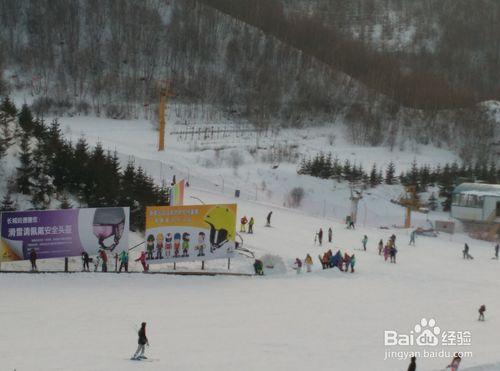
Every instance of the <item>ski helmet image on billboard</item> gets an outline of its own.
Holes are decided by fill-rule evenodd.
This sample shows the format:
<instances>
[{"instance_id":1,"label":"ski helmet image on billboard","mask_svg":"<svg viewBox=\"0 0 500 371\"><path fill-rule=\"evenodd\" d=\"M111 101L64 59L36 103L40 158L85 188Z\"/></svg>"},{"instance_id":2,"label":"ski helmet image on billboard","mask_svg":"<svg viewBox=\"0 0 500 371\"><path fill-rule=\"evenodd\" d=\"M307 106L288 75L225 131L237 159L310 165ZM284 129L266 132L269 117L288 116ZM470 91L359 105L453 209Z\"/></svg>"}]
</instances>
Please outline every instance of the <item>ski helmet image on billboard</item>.
<instances>
[{"instance_id":1,"label":"ski helmet image on billboard","mask_svg":"<svg viewBox=\"0 0 500 371\"><path fill-rule=\"evenodd\" d=\"M23 260L28 259L30 252L34 249L40 259L78 256L84 251L90 254L96 254L101 249L111 252L118 252L128 249L129 208L113 207L115 208L100 208L49 210L37 211L33 210L25 211L3 212L1 216L2 224L0 246L0 257L1 261Z\"/></svg>"},{"instance_id":2,"label":"ski helmet image on billboard","mask_svg":"<svg viewBox=\"0 0 500 371\"><path fill-rule=\"evenodd\" d=\"M200 205L167 207L169 206L147 207L146 226L146 256L150 263L182 261L205 260L231 257L234 253L236 230L236 204L226 205Z\"/></svg>"}]
</instances>

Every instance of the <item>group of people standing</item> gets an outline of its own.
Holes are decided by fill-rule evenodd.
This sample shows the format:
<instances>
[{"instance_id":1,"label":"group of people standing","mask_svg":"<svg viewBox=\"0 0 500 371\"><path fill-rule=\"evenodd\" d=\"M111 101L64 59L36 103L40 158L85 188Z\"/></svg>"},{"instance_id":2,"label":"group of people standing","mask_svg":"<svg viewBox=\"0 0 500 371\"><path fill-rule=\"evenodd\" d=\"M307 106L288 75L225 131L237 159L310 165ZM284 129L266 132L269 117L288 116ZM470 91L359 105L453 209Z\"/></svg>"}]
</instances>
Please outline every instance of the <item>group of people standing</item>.
<instances>
[{"instance_id":1,"label":"group of people standing","mask_svg":"<svg viewBox=\"0 0 500 371\"><path fill-rule=\"evenodd\" d=\"M321 227L318 232L316 232L314 240L316 244L317 241L320 247L321 245L322 247L323 239L323 230ZM327 233L328 243L332 243L333 237L333 232L331 227L329 227Z\"/></svg>"},{"instance_id":2,"label":"group of people standing","mask_svg":"<svg viewBox=\"0 0 500 371\"><path fill-rule=\"evenodd\" d=\"M395 264L396 262L396 256L398 251L396 247L396 236L393 234L389 239L385 245L384 247L384 243L382 239L381 238L378 244L378 254L384 256L384 261L387 261L390 257L390 262Z\"/></svg>"},{"instance_id":3,"label":"group of people standing","mask_svg":"<svg viewBox=\"0 0 500 371\"><path fill-rule=\"evenodd\" d=\"M247 219L246 215L242 217L240 221L240 232L246 233L247 232L246 227L248 223L248 232L249 234L253 234L253 227L255 222L253 217L250 217L250 219Z\"/></svg>"},{"instance_id":4,"label":"group of people standing","mask_svg":"<svg viewBox=\"0 0 500 371\"><path fill-rule=\"evenodd\" d=\"M322 265L322 268L325 269L337 267L341 271L348 272L350 266L351 273L354 273L354 269L356 262L356 258L354 254L350 255L346 252L342 255L341 251L339 249L334 255L331 249L322 255L319 255L319 259Z\"/></svg>"}]
</instances>

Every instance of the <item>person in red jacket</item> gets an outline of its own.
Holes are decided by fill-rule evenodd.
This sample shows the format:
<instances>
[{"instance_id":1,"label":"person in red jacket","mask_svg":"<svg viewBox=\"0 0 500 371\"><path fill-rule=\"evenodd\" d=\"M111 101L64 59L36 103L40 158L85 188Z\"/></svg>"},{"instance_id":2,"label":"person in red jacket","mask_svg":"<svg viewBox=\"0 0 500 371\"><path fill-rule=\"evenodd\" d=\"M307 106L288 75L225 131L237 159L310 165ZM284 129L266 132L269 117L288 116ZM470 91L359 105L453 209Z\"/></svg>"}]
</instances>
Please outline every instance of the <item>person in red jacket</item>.
<instances>
[{"instance_id":1,"label":"person in red jacket","mask_svg":"<svg viewBox=\"0 0 500 371\"><path fill-rule=\"evenodd\" d=\"M136 263L137 261L141 262L143 269L144 272L147 272L149 270L149 266L150 265L146 264L146 252L144 251L142 251L139 257L140 258L135 259Z\"/></svg>"},{"instance_id":2,"label":"person in red jacket","mask_svg":"<svg viewBox=\"0 0 500 371\"><path fill-rule=\"evenodd\" d=\"M105 251L101 249L99 252L99 255L101 259L102 263L102 272L107 272L107 265L108 259L107 255Z\"/></svg>"}]
</instances>

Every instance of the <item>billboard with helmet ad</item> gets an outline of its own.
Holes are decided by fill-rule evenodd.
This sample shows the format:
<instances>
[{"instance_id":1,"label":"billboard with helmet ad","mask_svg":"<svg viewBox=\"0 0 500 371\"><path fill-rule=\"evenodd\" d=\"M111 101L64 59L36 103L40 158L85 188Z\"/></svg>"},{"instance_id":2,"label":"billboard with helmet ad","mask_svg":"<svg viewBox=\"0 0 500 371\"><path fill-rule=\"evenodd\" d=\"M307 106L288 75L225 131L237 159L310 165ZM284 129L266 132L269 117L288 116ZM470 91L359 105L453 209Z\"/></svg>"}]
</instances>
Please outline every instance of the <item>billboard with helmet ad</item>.
<instances>
[{"instance_id":1,"label":"billboard with helmet ad","mask_svg":"<svg viewBox=\"0 0 500 371\"><path fill-rule=\"evenodd\" d=\"M25 260L29 258L30 252L34 249L39 259L68 257L80 255L84 251L91 255L102 249L109 253L115 253L128 249L129 213L129 207L111 207L109 208L88 208L84 209L38 210L5 212L1 213L2 226L0 244L0 260L5 261Z\"/></svg>"},{"instance_id":2,"label":"billboard with helmet ad","mask_svg":"<svg viewBox=\"0 0 500 371\"><path fill-rule=\"evenodd\" d=\"M165 206L147 207L146 216L146 245L145 250L147 263L158 263L188 261L201 261L214 259L229 258L233 256L235 248L236 222L237 208L236 204L222 204L220 205Z\"/></svg>"}]
</instances>

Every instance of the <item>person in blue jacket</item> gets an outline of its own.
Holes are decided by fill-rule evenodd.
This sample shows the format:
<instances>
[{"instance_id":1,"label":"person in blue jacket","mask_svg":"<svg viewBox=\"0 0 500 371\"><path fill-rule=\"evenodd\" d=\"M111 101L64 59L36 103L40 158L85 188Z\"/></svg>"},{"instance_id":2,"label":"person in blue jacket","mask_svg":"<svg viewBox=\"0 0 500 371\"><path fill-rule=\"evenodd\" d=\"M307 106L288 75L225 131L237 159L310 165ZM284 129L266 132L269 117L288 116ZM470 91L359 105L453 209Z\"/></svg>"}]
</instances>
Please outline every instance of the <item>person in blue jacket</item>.
<instances>
[{"instance_id":1,"label":"person in blue jacket","mask_svg":"<svg viewBox=\"0 0 500 371\"><path fill-rule=\"evenodd\" d=\"M351 273L354 273L354 268L356 261L355 255L353 254L350 258L350 263Z\"/></svg>"}]
</instances>

